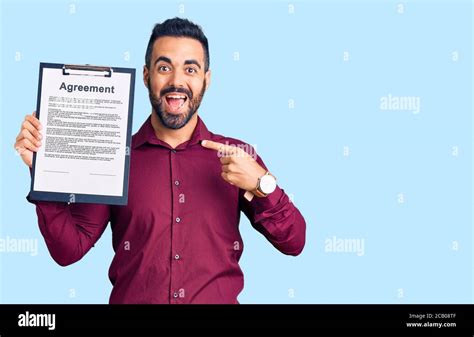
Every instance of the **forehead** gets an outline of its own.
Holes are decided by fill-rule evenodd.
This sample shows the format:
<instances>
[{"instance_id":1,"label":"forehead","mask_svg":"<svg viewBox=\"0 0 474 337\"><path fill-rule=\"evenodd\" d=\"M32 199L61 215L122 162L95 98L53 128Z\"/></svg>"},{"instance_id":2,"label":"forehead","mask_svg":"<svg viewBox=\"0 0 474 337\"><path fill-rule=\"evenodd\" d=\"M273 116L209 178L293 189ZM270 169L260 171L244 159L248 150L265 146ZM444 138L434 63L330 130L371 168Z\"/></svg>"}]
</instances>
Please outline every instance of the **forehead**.
<instances>
[{"instance_id":1,"label":"forehead","mask_svg":"<svg viewBox=\"0 0 474 337\"><path fill-rule=\"evenodd\" d=\"M204 50L202 44L197 40L185 37L170 37L166 36L158 38L154 43L152 54L152 62L154 63L158 57L163 56L170 58L173 63L183 63L185 60L194 59L201 62L204 62Z\"/></svg>"}]
</instances>

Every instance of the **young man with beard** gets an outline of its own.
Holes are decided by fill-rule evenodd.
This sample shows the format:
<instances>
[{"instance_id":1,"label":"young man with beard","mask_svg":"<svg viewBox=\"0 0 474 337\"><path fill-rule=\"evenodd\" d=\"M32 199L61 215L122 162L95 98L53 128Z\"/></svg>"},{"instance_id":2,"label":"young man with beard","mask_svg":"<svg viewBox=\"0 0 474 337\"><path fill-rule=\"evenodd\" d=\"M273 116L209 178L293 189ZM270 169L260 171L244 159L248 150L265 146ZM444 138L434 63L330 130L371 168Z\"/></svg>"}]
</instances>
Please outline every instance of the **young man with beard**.
<instances>
[{"instance_id":1,"label":"young man with beard","mask_svg":"<svg viewBox=\"0 0 474 337\"><path fill-rule=\"evenodd\" d=\"M245 152L240 145L249 146L241 141L211 133L198 115L198 109L211 78L208 42L200 27L185 19L173 18L155 26L149 41L143 73L144 84L148 88L152 113L132 139L128 202L127 206L114 206L99 204L72 204L28 200L36 205L39 227L52 257L60 265L65 266L80 260L98 240L110 221L112 229L115 255L109 270L109 277L113 285L109 303L237 303L237 297L243 288L243 275L238 263L242 253L243 244L239 229L240 212L243 211L254 228L264 235L283 254L298 255L304 247L306 225L303 217L267 169L260 157ZM14 145L24 162L31 167L33 154L41 145L41 125L34 115L27 115Z\"/></svg>"}]
</instances>

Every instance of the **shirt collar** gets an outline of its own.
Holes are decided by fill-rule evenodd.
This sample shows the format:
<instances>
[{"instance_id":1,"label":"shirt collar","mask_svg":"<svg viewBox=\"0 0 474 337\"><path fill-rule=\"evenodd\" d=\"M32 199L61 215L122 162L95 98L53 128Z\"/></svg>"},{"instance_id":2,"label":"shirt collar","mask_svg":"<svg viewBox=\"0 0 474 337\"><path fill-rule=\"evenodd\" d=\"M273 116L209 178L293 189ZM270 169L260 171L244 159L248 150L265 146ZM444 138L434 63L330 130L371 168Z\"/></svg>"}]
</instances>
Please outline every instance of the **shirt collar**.
<instances>
[{"instance_id":1,"label":"shirt collar","mask_svg":"<svg viewBox=\"0 0 474 337\"><path fill-rule=\"evenodd\" d=\"M146 143L163 146L168 148L172 148L167 143L162 141L156 137L151 121L151 114L140 128L138 132L134 136L132 140L132 148L135 149ZM189 140L181 144L176 147L177 150L186 148L189 146L194 145L200 142L201 140L210 139L211 134L200 117L197 116L198 120L195 128Z\"/></svg>"}]
</instances>

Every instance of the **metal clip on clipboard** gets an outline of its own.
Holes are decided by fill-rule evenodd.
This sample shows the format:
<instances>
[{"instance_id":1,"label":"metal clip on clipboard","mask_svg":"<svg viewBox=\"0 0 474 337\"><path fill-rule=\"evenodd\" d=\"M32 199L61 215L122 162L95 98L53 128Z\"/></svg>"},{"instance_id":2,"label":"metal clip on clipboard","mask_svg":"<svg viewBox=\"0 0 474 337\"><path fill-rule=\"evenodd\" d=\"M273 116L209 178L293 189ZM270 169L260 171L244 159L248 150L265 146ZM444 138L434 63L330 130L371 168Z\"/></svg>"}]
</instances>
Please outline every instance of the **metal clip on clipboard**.
<instances>
[{"instance_id":1,"label":"metal clip on clipboard","mask_svg":"<svg viewBox=\"0 0 474 337\"><path fill-rule=\"evenodd\" d=\"M66 64L62 67L63 75L73 75L92 76L96 76L111 77L114 70L110 67L100 66L92 66L87 64L85 65L74 65Z\"/></svg>"}]
</instances>

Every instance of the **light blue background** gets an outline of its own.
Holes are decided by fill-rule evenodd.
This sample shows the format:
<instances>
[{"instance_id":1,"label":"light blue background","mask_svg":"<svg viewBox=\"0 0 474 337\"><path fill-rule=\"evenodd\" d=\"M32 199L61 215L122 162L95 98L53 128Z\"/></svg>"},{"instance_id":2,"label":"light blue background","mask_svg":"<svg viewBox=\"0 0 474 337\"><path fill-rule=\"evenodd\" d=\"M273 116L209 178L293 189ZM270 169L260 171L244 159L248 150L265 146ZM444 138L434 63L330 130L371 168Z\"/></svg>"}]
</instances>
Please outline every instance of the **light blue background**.
<instances>
[{"instance_id":1,"label":"light blue background","mask_svg":"<svg viewBox=\"0 0 474 337\"><path fill-rule=\"evenodd\" d=\"M210 42L212 82L199 112L211 131L240 139L257 146L258 152L306 218L307 240L305 251L297 258L280 254L243 218L241 226L245 247L241 263L245 276L245 287L239 298L241 303L474 303L472 205L472 152L473 136L472 73L473 11L469 1L195 1L1 1L1 20L0 237L38 239L38 255L0 252L0 303L107 303L111 288L107 273L113 255L110 227L92 250L80 262L65 268L56 265L49 255L38 228L34 206L26 201L30 181L28 170L15 153L13 144L24 115L35 110L39 62L109 65L137 68L133 132L137 131L150 112L149 99L140 78L146 46L153 24L175 16L187 17L202 26ZM380 98L389 94L396 96L418 96L421 101L421 111L380 110ZM365 240L365 254L327 252L324 240L332 237ZM349 156L344 156L344 146L349 148ZM453 155L453 147L459 148L459 155ZM397 202L401 192L405 203ZM348 52L349 60L344 61L344 52Z\"/></svg>"}]
</instances>

